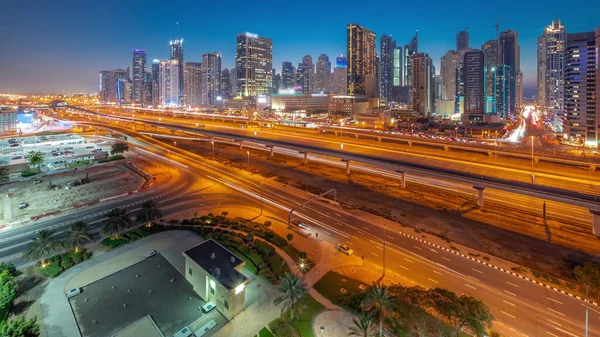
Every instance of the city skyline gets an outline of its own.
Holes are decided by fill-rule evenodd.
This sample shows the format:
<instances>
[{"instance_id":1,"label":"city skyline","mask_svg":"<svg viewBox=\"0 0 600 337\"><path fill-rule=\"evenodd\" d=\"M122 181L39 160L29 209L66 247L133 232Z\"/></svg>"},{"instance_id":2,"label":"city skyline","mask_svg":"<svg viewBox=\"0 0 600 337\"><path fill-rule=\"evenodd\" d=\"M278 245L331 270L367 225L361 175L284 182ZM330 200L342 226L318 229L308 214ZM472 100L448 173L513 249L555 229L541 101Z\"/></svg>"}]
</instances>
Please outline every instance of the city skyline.
<instances>
[{"instance_id":1,"label":"city skyline","mask_svg":"<svg viewBox=\"0 0 600 337\"><path fill-rule=\"evenodd\" d=\"M131 16L129 10L133 10L134 5L110 6L110 2L100 8L74 2L69 6L59 8L42 2L32 11L22 11L18 3L12 2L4 6L10 14L2 24L9 28L15 26L21 27L0 38L0 43L6 47L0 65L0 91L25 93L44 92L67 93L97 90L97 72L101 70L131 67L131 49L144 49L150 59L166 59L169 55L169 40L182 36L185 41L185 62L200 62L204 53L217 51L223 54L222 68L233 68L235 56L235 41L237 34L248 31L273 40L273 64L277 70L282 61L300 62L303 55L311 55L315 60L322 53L332 58L346 51L346 25L355 22L376 33L378 50L382 34L390 35L400 46L408 43L416 30L419 30L419 51L429 53L439 74L440 59L448 50L456 48L456 34L468 27L471 47L480 48L482 43L495 38L494 24L501 19L500 30L513 30L518 32L521 46L521 67L524 74L525 96L536 94L537 60L537 38L554 19L560 19L569 34L593 30L596 24L593 20L560 10L560 6L551 6L552 1L543 6L527 2L508 1L500 8L491 7L477 15L468 15L473 9L452 17L448 15L455 7L441 2L435 4L441 14L431 13L429 17L416 16L403 18L401 26L391 11L377 11L377 7L358 10L346 9L336 12L315 13L311 24L300 32L293 27L283 27L276 19L271 22L238 16L232 12L226 24L222 24L220 16L207 17L200 23L193 16L192 11L183 11L177 14L165 13L151 2L147 6L148 16ZM265 3L274 18L292 6L292 4ZM60 16L70 14L67 24L54 20L35 20L44 17ZM425 10L426 5L408 4L403 9ZM229 7L222 4L211 4L216 13ZM108 14L117 25L106 25L103 20ZM170 6L193 6L184 1ZM531 19L527 14L535 10L537 15ZM41 75L44 81L35 81ZM179 35L176 21L181 28ZM45 62L37 62L41 56Z\"/></svg>"}]
</instances>

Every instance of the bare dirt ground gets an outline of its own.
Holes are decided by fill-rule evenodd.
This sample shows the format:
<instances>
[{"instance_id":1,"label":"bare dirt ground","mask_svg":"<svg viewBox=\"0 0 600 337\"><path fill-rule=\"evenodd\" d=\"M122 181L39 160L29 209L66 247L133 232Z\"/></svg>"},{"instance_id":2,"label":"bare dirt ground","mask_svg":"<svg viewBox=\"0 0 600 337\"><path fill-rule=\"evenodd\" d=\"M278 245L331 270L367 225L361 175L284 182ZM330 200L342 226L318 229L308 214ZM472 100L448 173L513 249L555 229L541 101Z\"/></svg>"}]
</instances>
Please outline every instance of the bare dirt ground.
<instances>
[{"instance_id":1,"label":"bare dirt ground","mask_svg":"<svg viewBox=\"0 0 600 337\"><path fill-rule=\"evenodd\" d=\"M260 174L269 177L275 177L280 182L315 193L319 193L332 188L337 190L338 200L348 208L359 208L443 238L533 269L550 273L566 279L572 279L572 268L589 260L600 262L600 241L592 236L590 229L585 230L551 220L545 225L541 215L528 214L488 204L482 209L477 209L475 198L468 198L449 192L443 192L425 185L409 184L407 189L399 188L398 182L354 172L349 176L341 169L310 163L304 166L300 160L280 155L270 159L267 152L251 151L251 169L258 169ZM215 149L217 160L244 169L247 165L246 149L240 151L237 147L216 144ZM180 146L208 158L212 155L210 144L177 141ZM552 242L547 240L547 230L552 233Z\"/></svg>"}]
</instances>

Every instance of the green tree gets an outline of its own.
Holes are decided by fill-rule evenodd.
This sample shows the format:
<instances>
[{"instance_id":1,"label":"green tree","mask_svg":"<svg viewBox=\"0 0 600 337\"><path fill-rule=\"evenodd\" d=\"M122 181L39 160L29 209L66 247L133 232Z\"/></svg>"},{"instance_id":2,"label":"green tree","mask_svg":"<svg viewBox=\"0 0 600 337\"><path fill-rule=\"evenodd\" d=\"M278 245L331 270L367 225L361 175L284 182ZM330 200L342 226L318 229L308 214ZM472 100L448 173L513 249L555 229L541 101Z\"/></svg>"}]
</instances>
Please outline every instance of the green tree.
<instances>
[{"instance_id":1,"label":"green tree","mask_svg":"<svg viewBox=\"0 0 600 337\"><path fill-rule=\"evenodd\" d=\"M36 260L41 259L42 265L46 264L45 258L52 255L61 249L61 245L56 238L53 231L49 230L40 230L37 237L32 240L27 248L24 252L22 256L23 260Z\"/></svg>"},{"instance_id":2,"label":"green tree","mask_svg":"<svg viewBox=\"0 0 600 337\"><path fill-rule=\"evenodd\" d=\"M3 176L9 174L9 170L8 166L0 166L0 176Z\"/></svg>"},{"instance_id":3,"label":"green tree","mask_svg":"<svg viewBox=\"0 0 600 337\"><path fill-rule=\"evenodd\" d=\"M122 142L119 142L112 144L111 149L110 151L111 155L120 155L129 150L129 145L126 143Z\"/></svg>"},{"instance_id":4,"label":"green tree","mask_svg":"<svg viewBox=\"0 0 600 337\"><path fill-rule=\"evenodd\" d=\"M473 297L464 295L460 296L455 293L445 289L435 288L430 291L430 298L434 308L443 316L447 319L449 323L454 329L455 336L459 336L463 327L467 327L476 335L481 337L485 335L485 330L490 327L493 317L488 308L483 302Z\"/></svg>"},{"instance_id":5,"label":"green tree","mask_svg":"<svg viewBox=\"0 0 600 337\"><path fill-rule=\"evenodd\" d=\"M390 294L387 287L385 287L378 283L374 282L367 292L366 297L361 306L362 309L373 314L374 316L378 318L379 324L379 335L383 337L383 324L385 320L390 318L393 314L392 308L396 301Z\"/></svg>"},{"instance_id":6,"label":"green tree","mask_svg":"<svg viewBox=\"0 0 600 337\"><path fill-rule=\"evenodd\" d=\"M88 227L86 223L82 221L77 221L71 225L68 234L64 244L65 248L78 252L80 247L83 246L84 241L88 241L88 242L92 240L92 235L88 231Z\"/></svg>"},{"instance_id":7,"label":"green tree","mask_svg":"<svg viewBox=\"0 0 600 337\"><path fill-rule=\"evenodd\" d=\"M280 303L284 303L283 312L290 308L290 319L294 320L295 309L295 304L300 301L301 302L306 295L308 291L306 282L301 278L294 274L286 272L285 276L280 280L280 284L278 290L280 294L273 302L275 305L279 305Z\"/></svg>"},{"instance_id":8,"label":"green tree","mask_svg":"<svg viewBox=\"0 0 600 337\"><path fill-rule=\"evenodd\" d=\"M376 328L374 324L374 321L371 315L362 312L358 314L358 318L353 318L354 325L349 328L349 332L348 336L367 337L377 337Z\"/></svg>"},{"instance_id":9,"label":"green tree","mask_svg":"<svg viewBox=\"0 0 600 337\"><path fill-rule=\"evenodd\" d=\"M145 201L141 204L142 208L138 218L141 221L150 222L162 218L163 214L162 210L157 207L157 202L151 199Z\"/></svg>"},{"instance_id":10,"label":"green tree","mask_svg":"<svg viewBox=\"0 0 600 337\"><path fill-rule=\"evenodd\" d=\"M3 323L0 329L0 336L5 337L38 337L40 334L40 330L35 318L26 321L23 316L17 318L7 323Z\"/></svg>"},{"instance_id":11,"label":"green tree","mask_svg":"<svg viewBox=\"0 0 600 337\"><path fill-rule=\"evenodd\" d=\"M597 297L598 293L600 289L600 269L598 265L588 260L584 265L580 266L576 266L573 271L576 278L579 283L583 286L587 283L589 284L590 297Z\"/></svg>"},{"instance_id":12,"label":"green tree","mask_svg":"<svg viewBox=\"0 0 600 337\"><path fill-rule=\"evenodd\" d=\"M125 210L117 207L110 210L107 215L107 219L101 231L101 235L105 237L113 237L118 240L120 233L130 227L131 223L129 218Z\"/></svg>"},{"instance_id":13,"label":"green tree","mask_svg":"<svg viewBox=\"0 0 600 337\"><path fill-rule=\"evenodd\" d=\"M6 270L14 277L15 277L21 274L20 273L17 269L15 265L11 262L4 262L0 263L0 273L4 272Z\"/></svg>"},{"instance_id":14,"label":"green tree","mask_svg":"<svg viewBox=\"0 0 600 337\"><path fill-rule=\"evenodd\" d=\"M30 152L27 156L28 161L31 166L37 167L38 170L40 170L40 166L44 163L44 153L37 151L33 152Z\"/></svg>"},{"instance_id":15,"label":"green tree","mask_svg":"<svg viewBox=\"0 0 600 337\"><path fill-rule=\"evenodd\" d=\"M14 279L14 275L13 277L7 269L0 274L0 309L10 307L15 299L17 295L17 284Z\"/></svg>"}]
</instances>

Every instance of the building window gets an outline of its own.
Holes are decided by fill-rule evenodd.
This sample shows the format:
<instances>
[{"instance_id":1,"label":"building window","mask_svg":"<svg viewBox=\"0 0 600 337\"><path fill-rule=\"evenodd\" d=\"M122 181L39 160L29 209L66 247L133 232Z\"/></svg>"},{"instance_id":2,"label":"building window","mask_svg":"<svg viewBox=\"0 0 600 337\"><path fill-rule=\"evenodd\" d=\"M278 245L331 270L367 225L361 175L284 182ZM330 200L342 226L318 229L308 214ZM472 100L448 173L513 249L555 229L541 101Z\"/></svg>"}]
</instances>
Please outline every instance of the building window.
<instances>
[{"instance_id":1,"label":"building window","mask_svg":"<svg viewBox=\"0 0 600 337\"><path fill-rule=\"evenodd\" d=\"M191 277L192 274L192 270L189 266L188 268L188 273Z\"/></svg>"},{"instance_id":2,"label":"building window","mask_svg":"<svg viewBox=\"0 0 600 337\"><path fill-rule=\"evenodd\" d=\"M225 309L229 310L229 305L228 300L227 302L225 299L224 304Z\"/></svg>"},{"instance_id":3,"label":"building window","mask_svg":"<svg viewBox=\"0 0 600 337\"><path fill-rule=\"evenodd\" d=\"M210 293L213 295L215 295L215 289L212 287L210 287Z\"/></svg>"}]
</instances>

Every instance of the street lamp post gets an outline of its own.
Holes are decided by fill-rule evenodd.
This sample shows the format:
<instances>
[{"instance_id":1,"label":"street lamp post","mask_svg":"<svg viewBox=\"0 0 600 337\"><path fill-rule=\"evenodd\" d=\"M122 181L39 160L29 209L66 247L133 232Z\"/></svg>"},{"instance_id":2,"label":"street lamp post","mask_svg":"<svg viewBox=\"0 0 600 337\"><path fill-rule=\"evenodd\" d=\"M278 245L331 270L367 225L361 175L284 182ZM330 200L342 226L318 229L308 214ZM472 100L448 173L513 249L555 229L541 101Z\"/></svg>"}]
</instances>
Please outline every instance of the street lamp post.
<instances>
[{"instance_id":1,"label":"street lamp post","mask_svg":"<svg viewBox=\"0 0 600 337\"><path fill-rule=\"evenodd\" d=\"M215 158L215 145L214 140L211 140L212 150L212 159L214 162Z\"/></svg>"},{"instance_id":2,"label":"street lamp post","mask_svg":"<svg viewBox=\"0 0 600 337\"><path fill-rule=\"evenodd\" d=\"M382 278L385 277L386 267L386 226L384 223L383 228L383 273Z\"/></svg>"},{"instance_id":3,"label":"street lamp post","mask_svg":"<svg viewBox=\"0 0 600 337\"><path fill-rule=\"evenodd\" d=\"M322 337L323 337L325 328L324 326L320 326L321 336Z\"/></svg>"},{"instance_id":4,"label":"street lamp post","mask_svg":"<svg viewBox=\"0 0 600 337\"><path fill-rule=\"evenodd\" d=\"M264 200L263 195L264 195L263 188L263 183L261 180L260 185L260 193L261 207L260 214L262 217L263 213L263 198Z\"/></svg>"},{"instance_id":5,"label":"street lamp post","mask_svg":"<svg viewBox=\"0 0 600 337\"><path fill-rule=\"evenodd\" d=\"M250 155L249 151L245 151L247 152L247 169L249 172L250 168Z\"/></svg>"},{"instance_id":6,"label":"street lamp post","mask_svg":"<svg viewBox=\"0 0 600 337\"><path fill-rule=\"evenodd\" d=\"M531 182L532 184L535 183L534 168L534 137L532 134L531 139L531 146L532 144L531 151Z\"/></svg>"},{"instance_id":7,"label":"street lamp post","mask_svg":"<svg viewBox=\"0 0 600 337\"><path fill-rule=\"evenodd\" d=\"M585 325L585 337L588 337L588 331L589 313L589 301L588 297L589 287L589 283L587 282L585 283L586 289L586 306Z\"/></svg>"}]
</instances>

